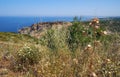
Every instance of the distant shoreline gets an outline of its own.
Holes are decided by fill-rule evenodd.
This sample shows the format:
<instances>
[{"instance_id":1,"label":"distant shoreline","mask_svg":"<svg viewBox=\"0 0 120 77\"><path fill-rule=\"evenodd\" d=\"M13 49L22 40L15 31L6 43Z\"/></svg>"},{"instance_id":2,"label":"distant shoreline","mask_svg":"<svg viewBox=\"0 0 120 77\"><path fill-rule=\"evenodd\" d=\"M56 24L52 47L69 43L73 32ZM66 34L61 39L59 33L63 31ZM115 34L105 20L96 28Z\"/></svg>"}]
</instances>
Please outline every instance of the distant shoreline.
<instances>
[{"instance_id":1,"label":"distant shoreline","mask_svg":"<svg viewBox=\"0 0 120 77\"><path fill-rule=\"evenodd\" d=\"M1 29L0 27L0 32L18 32L18 30L24 27L28 27L35 23L46 22L52 22L61 21L65 22L63 21L68 22L74 21L73 20L74 16L68 17L67 16L63 17L55 16L57 17L49 17L45 16L39 17L19 17L15 16L17 17L6 16L2 16L2 18L0 15L0 25ZM81 21L86 21L90 20L96 16L81 16ZM113 17L103 17L99 16L98 18L103 19L109 19L120 18L120 16L116 17L117 16ZM78 18L80 18L79 15Z\"/></svg>"}]
</instances>

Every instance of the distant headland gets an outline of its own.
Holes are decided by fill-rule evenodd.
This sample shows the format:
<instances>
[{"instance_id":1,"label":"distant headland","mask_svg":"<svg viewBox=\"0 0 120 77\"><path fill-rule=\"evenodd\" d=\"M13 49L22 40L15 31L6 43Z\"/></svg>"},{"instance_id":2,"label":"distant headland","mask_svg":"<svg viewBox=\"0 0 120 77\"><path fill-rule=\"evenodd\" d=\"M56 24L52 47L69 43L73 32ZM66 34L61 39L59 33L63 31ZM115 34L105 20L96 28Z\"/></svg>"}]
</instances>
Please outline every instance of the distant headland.
<instances>
[{"instance_id":1,"label":"distant headland","mask_svg":"<svg viewBox=\"0 0 120 77\"><path fill-rule=\"evenodd\" d=\"M23 34L28 34L34 37L35 37L39 38L44 30L52 28L62 28L63 26L66 27L70 26L73 24L70 22L64 22L60 21L58 22L42 22L34 24L28 27L25 27L19 30L18 33Z\"/></svg>"}]
</instances>

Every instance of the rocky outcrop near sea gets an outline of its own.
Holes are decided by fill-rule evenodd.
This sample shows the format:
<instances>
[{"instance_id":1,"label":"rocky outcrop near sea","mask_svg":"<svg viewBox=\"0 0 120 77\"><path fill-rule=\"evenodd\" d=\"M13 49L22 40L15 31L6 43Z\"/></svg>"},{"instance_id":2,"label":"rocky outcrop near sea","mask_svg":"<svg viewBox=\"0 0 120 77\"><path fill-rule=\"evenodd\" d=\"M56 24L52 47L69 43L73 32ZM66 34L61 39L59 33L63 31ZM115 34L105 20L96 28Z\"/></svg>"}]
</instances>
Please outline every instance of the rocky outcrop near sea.
<instances>
[{"instance_id":1,"label":"rocky outcrop near sea","mask_svg":"<svg viewBox=\"0 0 120 77\"><path fill-rule=\"evenodd\" d=\"M18 33L23 34L29 34L31 36L38 38L41 36L44 31L52 28L58 28L59 29L63 27L63 26L66 27L70 26L73 24L70 22L40 22L42 23L37 23L32 25L28 27L25 27L19 30Z\"/></svg>"}]
</instances>

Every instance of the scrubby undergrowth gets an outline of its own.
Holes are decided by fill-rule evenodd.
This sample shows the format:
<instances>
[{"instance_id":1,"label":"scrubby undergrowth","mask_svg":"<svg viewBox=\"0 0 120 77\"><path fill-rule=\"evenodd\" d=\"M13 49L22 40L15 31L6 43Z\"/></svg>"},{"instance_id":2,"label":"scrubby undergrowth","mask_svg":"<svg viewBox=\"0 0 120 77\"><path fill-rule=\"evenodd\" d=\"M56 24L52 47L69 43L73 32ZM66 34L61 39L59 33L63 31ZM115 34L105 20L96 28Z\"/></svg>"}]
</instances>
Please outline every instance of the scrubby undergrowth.
<instances>
[{"instance_id":1,"label":"scrubby undergrowth","mask_svg":"<svg viewBox=\"0 0 120 77\"><path fill-rule=\"evenodd\" d=\"M100 23L99 24L99 19L95 18L90 23L86 22L87 23L79 22L76 20L74 21L72 26L67 27L69 28L64 27L60 29L56 28L52 28L46 31L45 32L43 36L41 36L41 38L36 40L32 37L15 34L4 33L0 34L1 39L0 40L2 41L0 44L0 76L16 77L68 77L119 77L120 75L120 36L118 32L116 32L108 33L109 29L109 28ZM17 43L12 41L16 41L14 40L17 39ZM9 40L9 44L5 42ZM13 38L8 38L10 37L15 37Z\"/></svg>"}]
</instances>

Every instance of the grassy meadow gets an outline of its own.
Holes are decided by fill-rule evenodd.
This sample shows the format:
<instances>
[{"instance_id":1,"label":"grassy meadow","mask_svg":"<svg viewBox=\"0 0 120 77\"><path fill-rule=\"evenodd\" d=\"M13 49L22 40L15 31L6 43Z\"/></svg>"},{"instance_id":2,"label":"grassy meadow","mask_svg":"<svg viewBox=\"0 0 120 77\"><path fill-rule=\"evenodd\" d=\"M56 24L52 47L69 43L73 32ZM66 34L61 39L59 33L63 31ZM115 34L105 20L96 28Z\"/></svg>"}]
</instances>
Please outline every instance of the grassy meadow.
<instances>
[{"instance_id":1,"label":"grassy meadow","mask_svg":"<svg viewBox=\"0 0 120 77\"><path fill-rule=\"evenodd\" d=\"M103 20L99 20L98 18L94 18L93 20L85 22L79 21L76 17L72 23L72 26L59 28L53 27L51 29L45 30L41 37L39 39L37 38L32 37L28 35L12 33L8 33L0 32L0 77L120 77L120 32L119 34L120 28L120 21L112 20L107 21Z\"/></svg>"}]
</instances>

